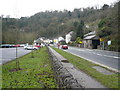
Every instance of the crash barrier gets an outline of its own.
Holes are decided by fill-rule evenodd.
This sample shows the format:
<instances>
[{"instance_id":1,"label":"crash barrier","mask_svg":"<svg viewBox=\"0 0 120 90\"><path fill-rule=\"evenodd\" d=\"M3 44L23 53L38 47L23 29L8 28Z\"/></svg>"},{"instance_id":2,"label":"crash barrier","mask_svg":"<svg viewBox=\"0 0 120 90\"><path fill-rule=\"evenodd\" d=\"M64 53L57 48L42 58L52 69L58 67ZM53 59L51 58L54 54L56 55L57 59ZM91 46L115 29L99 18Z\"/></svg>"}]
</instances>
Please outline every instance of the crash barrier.
<instances>
[{"instance_id":1,"label":"crash barrier","mask_svg":"<svg viewBox=\"0 0 120 90\"><path fill-rule=\"evenodd\" d=\"M58 53L50 47L48 47L48 50L50 55L52 59L51 58L52 62L52 69L53 69L56 81L60 89L61 88L82 88L82 86L78 84L77 80L73 78L72 74L63 66L62 61L66 61L65 60L67 61L67 59L63 58L62 57L59 53L59 56Z\"/></svg>"}]
</instances>

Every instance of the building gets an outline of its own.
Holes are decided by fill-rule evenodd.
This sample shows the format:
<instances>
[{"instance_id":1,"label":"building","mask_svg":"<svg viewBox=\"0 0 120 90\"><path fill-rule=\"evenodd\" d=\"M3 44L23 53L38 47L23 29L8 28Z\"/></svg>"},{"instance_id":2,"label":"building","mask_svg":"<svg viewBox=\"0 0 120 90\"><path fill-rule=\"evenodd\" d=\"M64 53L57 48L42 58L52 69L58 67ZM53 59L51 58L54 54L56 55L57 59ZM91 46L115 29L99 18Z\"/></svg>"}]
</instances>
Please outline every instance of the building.
<instances>
[{"instance_id":1,"label":"building","mask_svg":"<svg viewBox=\"0 0 120 90\"><path fill-rule=\"evenodd\" d=\"M72 37L73 31L69 32L65 37L66 44L67 43L69 43L70 42Z\"/></svg>"},{"instance_id":2,"label":"building","mask_svg":"<svg viewBox=\"0 0 120 90\"><path fill-rule=\"evenodd\" d=\"M96 31L92 31L94 32L91 32L87 34L85 34L83 40L83 44L84 48L86 48L97 49L100 44L100 40L98 36L96 35Z\"/></svg>"}]
</instances>

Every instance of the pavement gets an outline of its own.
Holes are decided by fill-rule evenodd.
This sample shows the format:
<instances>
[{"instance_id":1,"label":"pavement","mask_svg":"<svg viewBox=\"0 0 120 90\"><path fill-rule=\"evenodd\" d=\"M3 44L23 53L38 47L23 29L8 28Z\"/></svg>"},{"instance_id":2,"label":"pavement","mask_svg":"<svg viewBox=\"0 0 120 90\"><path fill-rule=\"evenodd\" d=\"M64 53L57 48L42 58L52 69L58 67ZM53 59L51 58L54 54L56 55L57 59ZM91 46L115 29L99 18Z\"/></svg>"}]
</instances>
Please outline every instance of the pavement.
<instances>
[{"instance_id":1,"label":"pavement","mask_svg":"<svg viewBox=\"0 0 120 90\"><path fill-rule=\"evenodd\" d=\"M96 80L90 76L80 70L79 70L76 68L70 63L61 62L64 68L66 68L72 75L82 87L87 88L106 88L106 87ZM54 50L51 48L50 49L55 56L56 56L59 61L66 60L68 60L62 56Z\"/></svg>"}]
</instances>

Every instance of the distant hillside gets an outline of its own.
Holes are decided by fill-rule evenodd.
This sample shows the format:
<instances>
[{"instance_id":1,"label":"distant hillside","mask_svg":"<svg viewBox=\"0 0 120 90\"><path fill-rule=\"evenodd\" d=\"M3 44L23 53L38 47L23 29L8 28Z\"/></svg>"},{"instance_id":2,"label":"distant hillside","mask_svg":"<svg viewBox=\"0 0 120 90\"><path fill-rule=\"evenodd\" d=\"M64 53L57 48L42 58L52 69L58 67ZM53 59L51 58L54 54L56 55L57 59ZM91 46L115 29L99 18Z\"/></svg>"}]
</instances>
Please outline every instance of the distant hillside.
<instances>
[{"instance_id":1,"label":"distant hillside","mask_svg":"<svg viewBox=\"0 0 120 90\"><path fill-rule=\"evenodd\" d=\"M104 4L103 7L100 9L95 8L97 7L92 7L75 9L72 12L67 10L61 11L49 11L36 13L36 14L30 17L21 17L20 19L8 18L3 18L3 33L2 35L3 39L3 43L25 43L27 42L32 43L33 40L38 38L38 37L55 38L59 36L65 36L68 32L73 31L76 33L75 36L76 34L75 38L79 37L83 38L83 35L91 31L92 31L96 30L99 37L104 38L111 39L115 42L113 43L118 43L117 39L118 37L118 5L120 2L119 2L114 5L108 6L110 5Z\"/></svg>"}]
</instances>

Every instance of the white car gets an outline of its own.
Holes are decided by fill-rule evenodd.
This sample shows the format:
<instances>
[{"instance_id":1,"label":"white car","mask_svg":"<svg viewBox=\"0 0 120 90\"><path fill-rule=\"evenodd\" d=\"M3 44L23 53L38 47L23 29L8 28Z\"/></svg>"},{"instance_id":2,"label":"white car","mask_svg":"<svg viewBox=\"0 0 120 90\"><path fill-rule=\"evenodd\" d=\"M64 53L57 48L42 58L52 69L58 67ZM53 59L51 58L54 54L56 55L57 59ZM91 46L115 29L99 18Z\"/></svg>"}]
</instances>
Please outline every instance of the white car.
<instances>
[{"instance_id":1,"label":"white car","mask_svg":"<svg viewBox=\"0 0 120 90\"><path fill-rule=\"evenodd\" d=\"M23 47L27 44L20 44L20 47Z\"/></svg>"},{"instance_id":2,"label":"white car","mask_svg":"<svg viewBox=\"0 0 120 90\"><path fill-rule=\"evenodd\" d=\"M35 45L26 45L28 46L24 46L24 49L29 50L36 50L40 48L33 46Z\"/></svg>"}]
</instances>

